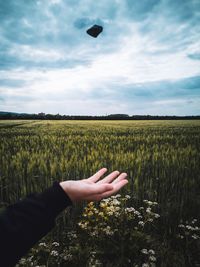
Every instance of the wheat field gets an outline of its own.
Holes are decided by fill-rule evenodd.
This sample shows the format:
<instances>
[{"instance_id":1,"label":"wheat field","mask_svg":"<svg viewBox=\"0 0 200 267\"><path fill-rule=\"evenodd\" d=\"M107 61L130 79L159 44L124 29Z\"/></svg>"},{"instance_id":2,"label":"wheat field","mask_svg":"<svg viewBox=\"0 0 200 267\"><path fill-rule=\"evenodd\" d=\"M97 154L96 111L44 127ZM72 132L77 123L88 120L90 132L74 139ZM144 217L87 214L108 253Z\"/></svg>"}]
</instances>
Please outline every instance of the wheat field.
<instances>
[{"instance_id":1,"label":"wheat field","mask_svg":"<svg viewBox=\"0 0 200 267\"><path fill-rule=\"evenodd\" d=\"M5 206L23 197L32 192L39 192L52 184L56 180L81 179L89 177L100 168L107 167L109 172L116 170L127 172L129 183L121 192L130 195L139 206L145 199L158 203L158 210L160 218L157 234L168 238L176 232L181 221L188 221L195 218L199 221L200 199L200 121L102 121L23 121L0 121L0 205ZM60 228L59 223L68 223L63 219L58 222L57 234Z\"/></svg>"}]
</instances>

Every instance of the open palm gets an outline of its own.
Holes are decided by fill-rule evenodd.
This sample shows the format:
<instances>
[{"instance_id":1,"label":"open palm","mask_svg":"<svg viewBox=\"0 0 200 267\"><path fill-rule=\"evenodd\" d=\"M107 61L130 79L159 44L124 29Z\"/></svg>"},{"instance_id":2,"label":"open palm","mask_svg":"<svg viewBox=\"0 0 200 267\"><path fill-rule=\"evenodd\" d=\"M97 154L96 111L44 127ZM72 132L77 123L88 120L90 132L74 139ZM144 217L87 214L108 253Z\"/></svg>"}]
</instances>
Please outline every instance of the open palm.
<instances>
[{"instance_id":1,"label":"open palm","mask_svg":"<svg viewBox=\"0 0 200 267\"><path fill-rule=\"evenodd\" d=\"M128 180L126 179L127 175L126 173L121 173L121 175L119 171L114 171L102 179L100 178L107 172L107 168L102 168L97 172L93 175L87 179L84 179L76 181L71 180L63 182L60 183L61 186L65 192L66 192L73 202L84 200L93 201L99 201L104 198L106 198L116 193L124 186L128 183Z\"/></svg>"}]
</instances>

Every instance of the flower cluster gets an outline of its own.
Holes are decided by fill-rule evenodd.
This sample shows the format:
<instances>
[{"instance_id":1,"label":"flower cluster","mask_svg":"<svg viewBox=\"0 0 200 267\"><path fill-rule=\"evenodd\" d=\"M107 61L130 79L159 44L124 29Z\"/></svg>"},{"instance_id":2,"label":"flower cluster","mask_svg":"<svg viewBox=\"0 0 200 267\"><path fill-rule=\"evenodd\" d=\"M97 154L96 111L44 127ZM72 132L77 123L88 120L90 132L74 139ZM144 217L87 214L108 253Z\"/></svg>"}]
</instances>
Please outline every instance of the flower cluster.
<instances>
[{"instance_id":1,"label":"flower cluster","mask_svg":"<svg viewBox=\"0 0 200 267\"><path fill-rule=\"evenodd\" d=\"M199 223L197 219L192 219L191 222L186 221L185 223L181 222L178 226L179 230L179 232L177 236L180 239L189 239L196 240L200 239L200 227Z\"/></svg>"},{"instance_id":2,"label":"flower cluster","mask_svg":"<svg viewBox=\"0 0 200 267\"><path fill-rule=\"evenodd\" d=\"M61 247L59 243L55 241L53 242L41 242L34 248L30 251L31 256L23 257L16 266L17 267L28 266L39 267L43 267L47 266L44 264L40 264L41 260L41 254L42 256L42 261L45 262L48 258L48 261L57 266L61 263L63 263L70 262L73 258L73 256L70 250L71 248L73 249L75 248L69 247L68 249L64 248L65 249L59 247ZM68 233L70 234L70 233L74 235L73 231Z\"/></svg>"},{"instance_id":3,"label":"flower cluster","mask_svg":"<svg viewBox=\"0 0 200 267\"><path fill-rule=\"evenodd\" d=\"M102 266L102 264L99 259L96 258L96 251L92 251L91 250L89 259L88 263L88 267L98 267Z\"/></svg>"},{"instance_id":4,"label":"flower cluster","mask_svg":"<svg viewBox=\"0 0 200 267\"><path fill-rule=\"evenodd\" d=\"M128 218L130 219L134 219L136 220L139 227L143 227L147 224L152 223L154 220L159 218L160 216L159 214L154 212L153 209L153 208L157 206L158 204L157 202L153 202L146 200L144 200L143 203L144 203L144 207L139 207L139 208L137 211L135 208L131 207L129 208L125 208L125 213L128 214ZM136 231L138 229L137 226L135 227Z\"/></svg>"},{"instance_id":5,"label":"flower cluster","mask_svg":"<svg viewBox=\"0 0 200 267\"><path fill-rule=\"evenodd\" d=\"M122 196L118 194L102 200L98 203L91 202L85 207L80 219L71 231L64 234L63 237L66 243L66 246L56 241L52 242L47 242L41 241L30 254L32 257L23 258L17 266L18 267L35 266L42 267L48 260L49 266L63 266L68 265L73 266L78 265L77 261L81 261L81 266L96 267L105 265L104 261L107 255L111 263L118 267L118 261L123 258L123 261L141 264L137 266L155 267L156 263L155 253L153 249L140 249L144 247L153 247L151 237L154 221L160 217L159 214L154 212L159 203L144 200L143 205L136 207L130 195ZM115 254L114 262L112 262Z\"/></svg>"},{"instance_id":6,"label":"flower cluster","mask_svg":"<svg viewBox=\"0 0 200 267\"><path fill-rule=\"evenodd\" d=\"M88 232L91 237L98 237L103 235L108 236L113 236L117 232L120 227L120 225L123 221L123 224L131 222L131 224L135 230L142 230L146 225L152 223L156 219L161 216L153 211L154 207L159 204L156 202L152 202L144 199L144 206L137 209L133 207L127 207L127 203L130 198L131 200L130 194L123 197L119 194L115 196L111 196L110 198L104 199L96 206L94 202L90 202L84 210L82 215L82 219L79 221L78 226L83 230Z\"/></svg>"},{"instance_id":7,"label":"flower cluster","mask_svg":"<svg viewBox=\"0 0 200 267\"><path fill-rule=\"evenodd\" d=\"M142 249L141 252L143 256L145 259L145 263L142 264L142 267L155 267L156 265L156 263L157 259L155 255L155 251L152 249Z\"/></svg>"}]
</instances>

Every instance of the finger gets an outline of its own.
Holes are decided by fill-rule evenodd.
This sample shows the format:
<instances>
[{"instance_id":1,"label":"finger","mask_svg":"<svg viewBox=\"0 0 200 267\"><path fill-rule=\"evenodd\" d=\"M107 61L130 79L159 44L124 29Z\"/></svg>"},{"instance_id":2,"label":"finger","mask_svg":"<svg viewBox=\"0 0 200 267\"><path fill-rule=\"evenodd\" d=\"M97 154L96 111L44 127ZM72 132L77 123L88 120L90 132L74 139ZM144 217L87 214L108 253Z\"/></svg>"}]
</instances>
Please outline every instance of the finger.
<instances>
[{"instance_id":1,"label":"finger","mask_svg":"<svg viewBox=\"0 0 200 267\"><path fill-rule=\"evenodd\" d=\"M106 198L114 194L115 194L123 187L128 183L128 180L124 179L115 184L113 189L112 191L108 191L102 194L102 198Z\"/></svg>"},{"instance_id":2,"label":"finger","mask_svg":"<svg viewBox=\"0 0 200 267\"><path fill-rule=\"evenodd\" d=\"M97 182L97 184L109 183L113 181L120 173L119 171L113 171L112 173L107 176L103 179Z\"/></svg>"},{"instance_id":3,"label":"finger","mask_svg":"<svg viewBox=\"0 0 200 267\"><path fill-rule=\"evenodd\" d=\"M97 194L95 195L89 196L84 199L84 200L89 201L99 201L103 199L103 198L101 194Z\"/></svg>"},{"instance_id":4,"label":"finger","mask_svg":"<svg viewBox=\"0 0 200 267\"><path fill-rule=\"evenodd\" d=\"M127 173L122 173L118 176L119 177L115 179L112 183L112 185L113 185L126 178L127 177Z\"/></svg>"},{"instance_id":5,"label":"finger","mask_svg":"<svg viewBox=\"0 0 200 267\"><path fill-rule=\"evenodd\" d=\"M102 194L108 191L110 191L114 189L113 185L111 184L104 184L100 185L97 185L93 186L93 190L91 191L94 191L90 193L94 194Z\"/></svg>"},{"instance_id":6,"label":"finger","mask_svg":"<svg viewBox=\"0 0 200 267\"><path fill-rule=\"evenodd\" d=\"M107 172L107 168L103 168L101 169L92 176L86 180L93 182L97 182L101 177L103 175Z\"/></svg>"},{"instance_id":7,"label":"finger","mask_svg":"<svg viewBox=\"0 0 200 267\"><path fill-rule=\"evenodd\" d=\"M99 201L112 195L116 193L123 187L128 183L128 180L124 179L120 181L116 184L115 185L113 189L103 193L99 194L90 195L86 197L85 196L85 200L90 201Z\"/></svg>"}]
</instances>

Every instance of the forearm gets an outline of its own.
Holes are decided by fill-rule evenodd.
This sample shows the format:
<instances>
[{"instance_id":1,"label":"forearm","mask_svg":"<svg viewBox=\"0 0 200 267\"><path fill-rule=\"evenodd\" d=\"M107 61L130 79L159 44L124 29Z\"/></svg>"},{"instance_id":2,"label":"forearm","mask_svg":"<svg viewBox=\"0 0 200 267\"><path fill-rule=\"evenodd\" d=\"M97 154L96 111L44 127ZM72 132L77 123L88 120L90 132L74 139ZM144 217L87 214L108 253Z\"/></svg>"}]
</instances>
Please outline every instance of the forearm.
<instances>
[{"instance_id":1,"label":"forearm","mask_svg":"<svg viewBox=\"0 0 200 267\"><path fill-rule=\"evenodd\" d=\"M59 213L72 203L70 199L60 186L58 182L55 182L53 186L49 188L40 194L31 194L26 198L6 208L4 212L0 216L0 265L5 267L10 266L14 266L21 257L38 241L44 236L54 227L55 223L55 219Z\"/></svg>"}]
</instances>

